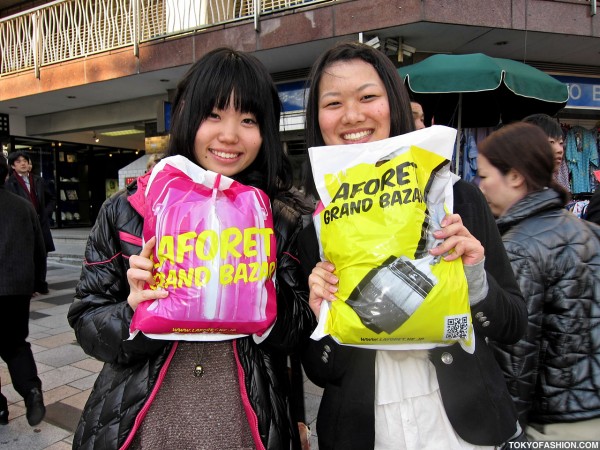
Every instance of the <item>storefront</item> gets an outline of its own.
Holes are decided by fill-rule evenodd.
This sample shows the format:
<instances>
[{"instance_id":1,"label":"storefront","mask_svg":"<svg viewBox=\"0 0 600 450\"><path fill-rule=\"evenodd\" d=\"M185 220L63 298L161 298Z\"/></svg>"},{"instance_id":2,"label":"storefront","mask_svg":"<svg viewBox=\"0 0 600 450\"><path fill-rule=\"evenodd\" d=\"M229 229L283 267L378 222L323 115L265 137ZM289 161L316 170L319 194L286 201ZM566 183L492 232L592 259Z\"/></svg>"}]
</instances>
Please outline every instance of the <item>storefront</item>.
<instances>
[{"instance_id":1,"label":"storefront","mask_svg":"<svg viewBox=\"0 0 600 450\"><path fill-rule=\"evenodd\" d=\"M575 200L587 200L599 185L598 179L594 173L600 169L599 151L600 147L599 137L600 121L600 78L573 76L555 76L555 78L567 84L569 89L569 98L566 108L560 112L558 116L565 135L565 162L568 168L570 179L571 191Z\"/></svg>"},{"instance_id":2,"label":"storefront","mask_svg":"<svg viewBox=\"0 0 600 450\"><path fill-rule=\"evenodd\" d=\"M3 153L7 156L11 152L20 150L28 153L32 161L33 173L42 177L56 197L56 207L51 219L52 226L57 228L78 227L88 227L93 224L104 200L118 189L118 170L141 156L143 152L107 147L12 136L2 140Z\"/></svg>"}]
</instances>

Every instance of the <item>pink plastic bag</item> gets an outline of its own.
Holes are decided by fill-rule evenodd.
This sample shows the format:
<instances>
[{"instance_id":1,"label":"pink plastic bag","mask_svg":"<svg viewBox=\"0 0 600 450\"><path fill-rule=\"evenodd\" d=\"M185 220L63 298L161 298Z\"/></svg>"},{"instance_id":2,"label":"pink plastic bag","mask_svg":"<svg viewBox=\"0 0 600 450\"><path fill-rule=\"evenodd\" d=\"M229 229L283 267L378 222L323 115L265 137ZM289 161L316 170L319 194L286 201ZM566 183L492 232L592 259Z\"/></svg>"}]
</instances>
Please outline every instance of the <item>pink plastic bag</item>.
<instances>
[{"instance_id":1,"label":"pink plastic bag","mask_svg":"<svg viewBox=\"0 0 600 450\"><path fill-rule=\"evenodd\" d=\"M219 174L204 170L180 155L162 160L154 169L147 187L143 235L145 241L156 235L153 258L155 262L154 277L158 288L168 290L170 294L166 299L144 302L135 310L130 329L132 333L138 330L149 336L165 339L214 340L234 338L238 335L261 334L274 322L276 314L276 297L273 279L276 267L276 245L273 227L272 213L267 195L259 189L246 186Z\"/></svg>"}]
</instances>

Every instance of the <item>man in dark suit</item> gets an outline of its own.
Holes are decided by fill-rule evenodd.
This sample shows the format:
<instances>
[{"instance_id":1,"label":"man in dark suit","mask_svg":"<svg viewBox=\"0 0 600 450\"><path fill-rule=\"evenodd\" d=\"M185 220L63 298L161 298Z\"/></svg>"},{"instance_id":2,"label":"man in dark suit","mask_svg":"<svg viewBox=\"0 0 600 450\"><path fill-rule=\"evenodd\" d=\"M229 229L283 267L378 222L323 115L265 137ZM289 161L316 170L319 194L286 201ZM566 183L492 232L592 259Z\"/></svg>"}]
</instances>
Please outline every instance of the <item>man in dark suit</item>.
<instances>
[{"instance_id":1,"label":"man in dark suit","mask_svg":"<svg viewBox=\"0 0 600 450\"><path fill-rule=\"evenodd\" d=\"M54 251L55 247L50 229L50 222L56 201L55 195L42 178L31 173L31 159L27 153L22 151L17 151L9 154L8 159L8 163L12 169L12 173L6 182L6 189L11 192L20 196L31 202L35 209L39 218L45 243L46 253ZM46 275L45 272L43 276L44 282L39 288L41 289L40 293L44 294L48 293L48 287L45 281Z\"/></svg>"},{"instance_id":2,"label":"man in dark suit","mask_svg":"<svg viewBox=\"0 0 600 450\"><path fill-rule=\"evenodd\" d=\"M0 307L3 311L0 315L0 356L7 365L15 390L24 398L28 423L32 426L38 425L42 420L46 411L43 401L41 381L37 373L37 369L30 345L26 340L28 333L30 300L33 294L45 280L41 277L46 274L46 252L39 220L31 204L18 196L7 191L4 186L8 171L8 164L0 153L0 209L3 213L2 224L0 228L0 259L3 263L0 273ZM7 400L0 392L0 425L6 425L8 421L8 411Z\"/></svg>"}]
</instances>

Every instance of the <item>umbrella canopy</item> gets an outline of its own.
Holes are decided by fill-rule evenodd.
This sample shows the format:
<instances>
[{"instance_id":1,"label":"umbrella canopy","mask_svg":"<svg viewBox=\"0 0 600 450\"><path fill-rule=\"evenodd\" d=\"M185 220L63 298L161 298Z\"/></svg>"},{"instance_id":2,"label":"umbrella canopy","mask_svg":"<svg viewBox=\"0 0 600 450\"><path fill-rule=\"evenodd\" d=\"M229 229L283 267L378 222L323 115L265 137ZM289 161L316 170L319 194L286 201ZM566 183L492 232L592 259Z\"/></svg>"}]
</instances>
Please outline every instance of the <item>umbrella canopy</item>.
<instances>
[{"instance_id":1,"label":"umbrella canopy","mask_svg":"<svg viewBox=\"0 0 600 450\"><path fill-rule=\"evenodd\" d=\"M506 123L521 119L530 114L543 113L554 115L565 106L568 99L568 89L566 85L541 71L523 63L507 59L495 58L480 53L476 54L454 55L439 54L431 56L421 62L398 68L412 97L423 106L427 122L433 117L436 124L463 127L477 127L494 126L501 122Z\"/></svg>"}]
</instances>

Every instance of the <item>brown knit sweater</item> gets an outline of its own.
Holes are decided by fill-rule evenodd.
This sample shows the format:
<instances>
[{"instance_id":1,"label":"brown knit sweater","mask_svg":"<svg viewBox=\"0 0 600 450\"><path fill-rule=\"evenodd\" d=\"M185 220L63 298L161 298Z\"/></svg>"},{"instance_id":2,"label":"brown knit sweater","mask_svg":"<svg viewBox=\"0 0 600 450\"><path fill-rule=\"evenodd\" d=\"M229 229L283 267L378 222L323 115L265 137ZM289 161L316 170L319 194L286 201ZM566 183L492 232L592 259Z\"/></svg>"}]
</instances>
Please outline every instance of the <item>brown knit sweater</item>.
<instances>
[{"instance_id":1,"label":"brown knit sweater","mask_svg":"<svg viewBox=\"0 0 600 450\"><path fill-rule=\"evenodd\" d=\"M146 416L131 445L130 449L159 449L176 448L180 450L249 450L255 448L247 418L242 403L236 365L231 341L199 343L180 341L163 382ZM206 373L201 377L197 378L193 376L194 367L200 361Z\"/></svg>"}]
</instances>

